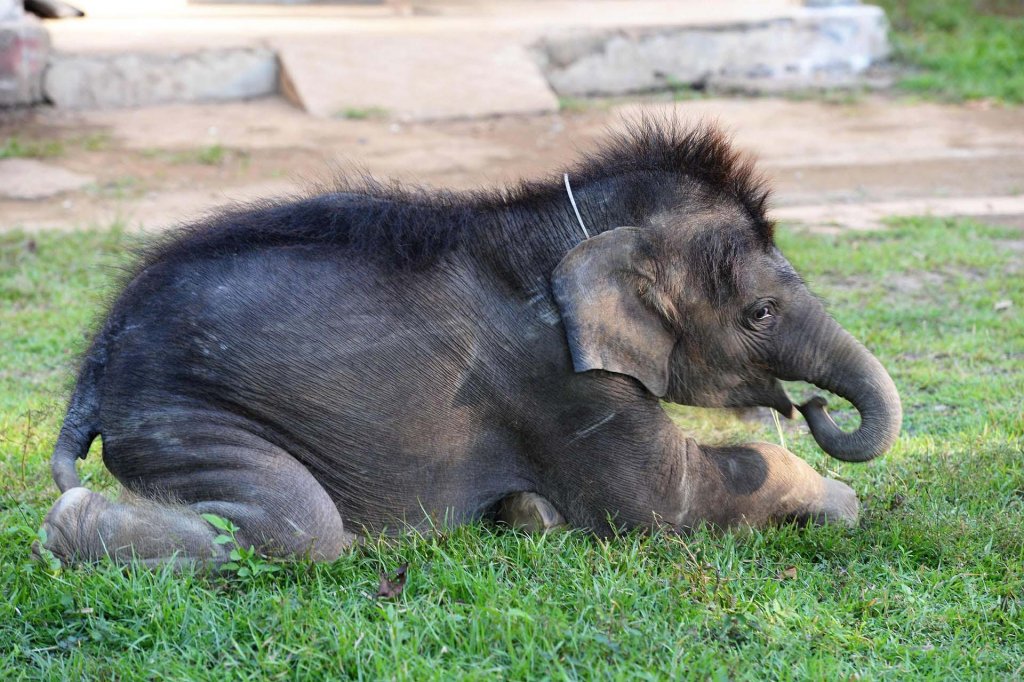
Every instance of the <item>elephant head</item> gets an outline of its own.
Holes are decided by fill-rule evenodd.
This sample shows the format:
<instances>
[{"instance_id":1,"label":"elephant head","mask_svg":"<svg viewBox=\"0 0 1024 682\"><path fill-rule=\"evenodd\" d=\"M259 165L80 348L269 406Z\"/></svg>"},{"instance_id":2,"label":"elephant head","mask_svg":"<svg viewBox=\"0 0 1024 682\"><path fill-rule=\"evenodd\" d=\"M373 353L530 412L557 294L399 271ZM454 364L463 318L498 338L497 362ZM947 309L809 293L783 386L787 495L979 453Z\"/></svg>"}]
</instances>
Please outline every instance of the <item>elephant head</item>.
<instances>
[{"instance_id":1,"label":"elephant head","mask_svg":"<svg viewBox=\"0 0 1024 682\"><path fill-rule=\"evenodd\" d=\"M800 409L821 449L844 461L866 461L885 452L897 438L903 413L894 383L875 356L835 322L773 243L771 223L760 221L739 203L690 201L688 210L668 209L639 227L616 227L578 244L565 255L552 275L553 291L561 312L575 371L603 370L635 377L652 395L677 403L708 407L769 406L790 418ZM861 425L849 434L839 429L825 410L826 401L818 395L795 409L779 380L803 380L849 400L860 413Z\"/></svg>"}]
</instances>

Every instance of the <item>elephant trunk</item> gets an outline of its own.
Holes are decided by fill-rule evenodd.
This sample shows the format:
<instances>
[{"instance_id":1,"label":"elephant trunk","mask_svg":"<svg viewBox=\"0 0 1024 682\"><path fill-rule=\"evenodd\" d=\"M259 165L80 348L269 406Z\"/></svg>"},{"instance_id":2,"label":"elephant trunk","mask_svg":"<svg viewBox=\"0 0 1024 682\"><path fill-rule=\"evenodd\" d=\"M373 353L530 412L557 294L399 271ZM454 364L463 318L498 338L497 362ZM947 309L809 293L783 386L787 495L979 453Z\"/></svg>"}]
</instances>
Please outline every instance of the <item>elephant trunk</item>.
<instances>
[{"instance_id":1,"label":"elephant trunk","mask_svg":"<svg viewBox=\"0 0 1024 682\"><path fill-rule=\"evenodd\" d=\"M893 381L877 359L859 342L830 317L821 305L815 302L816 309L808 323L799 327L810 335L784 342L779 347L780 379L806 381L849 400L860 413L861 425L853 432L843 432L825 410L826 400L817 395L799 407L818 445L831 456L844 461L861 462L869 460L887 451L898 436L902 419L901 403Z\"/></svg>"}]
</instances>

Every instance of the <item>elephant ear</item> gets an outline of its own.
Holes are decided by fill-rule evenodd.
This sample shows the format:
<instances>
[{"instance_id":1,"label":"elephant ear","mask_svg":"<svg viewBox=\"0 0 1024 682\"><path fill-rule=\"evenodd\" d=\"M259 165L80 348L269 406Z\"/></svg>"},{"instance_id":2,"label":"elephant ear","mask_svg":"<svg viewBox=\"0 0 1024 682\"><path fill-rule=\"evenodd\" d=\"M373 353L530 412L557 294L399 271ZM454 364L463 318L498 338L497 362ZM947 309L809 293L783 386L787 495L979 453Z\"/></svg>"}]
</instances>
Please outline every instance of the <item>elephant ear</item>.
<instances>
[{"instance_id":1,"label":"elephant ear","mask_svg":"<svg viewBox=\"0 0 1024 682\"><path fill-rule=\"evenodd\" d=\"M642 299L641 288L653 278L642 265L642 232L636 227L619 227L581 242L567 254L555 269L552 279L553 293L559 306L576 372L600 369L630 376L638 380L655 396L662 397L667 393L670 357L675 341L659 314Z\"/></svg>"}]
</instances>

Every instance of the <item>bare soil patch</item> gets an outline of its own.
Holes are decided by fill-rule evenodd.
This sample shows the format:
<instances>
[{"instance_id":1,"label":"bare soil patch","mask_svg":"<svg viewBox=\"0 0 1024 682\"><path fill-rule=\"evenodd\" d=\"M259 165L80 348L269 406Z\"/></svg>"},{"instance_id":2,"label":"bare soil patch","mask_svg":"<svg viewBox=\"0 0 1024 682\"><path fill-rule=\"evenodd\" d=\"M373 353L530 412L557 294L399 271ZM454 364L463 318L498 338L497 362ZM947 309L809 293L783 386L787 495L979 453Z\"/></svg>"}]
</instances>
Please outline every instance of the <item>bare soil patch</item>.
<instances>
[{"instance_id":1,"label":"bare soil patch","mask_svg":"<svg viewBox=\"0 0 1024 682\"><path fill-rule=\"evenodd\" d=\"M856 222L859 206L902 199L999 196L1024 198L1024 109L904 103L875 96L842 104L769 98L747 99L729 98L671 102L660 99L587 102L560 113L435 123L399 124L383 120L313 119L276 97L244 103L73 113L45 109L8 115L0 121L0 139L27 141L49 151L45 162L96 179L90 186L42 201L0 200L1 229L75 228L121 221L133 227L162 228L227 203L290 194L328 185L337 173L362 172L413 183L457 189L502 185L524 178L549 175L640 114L675 117L686 122L713 120L735 134L737 145L757 155L775 190L775 205L783 208L819 205L844 207L839 226ZM826 224L830 219L812 211L806 221Z\"/></svg>"}]
</instances>

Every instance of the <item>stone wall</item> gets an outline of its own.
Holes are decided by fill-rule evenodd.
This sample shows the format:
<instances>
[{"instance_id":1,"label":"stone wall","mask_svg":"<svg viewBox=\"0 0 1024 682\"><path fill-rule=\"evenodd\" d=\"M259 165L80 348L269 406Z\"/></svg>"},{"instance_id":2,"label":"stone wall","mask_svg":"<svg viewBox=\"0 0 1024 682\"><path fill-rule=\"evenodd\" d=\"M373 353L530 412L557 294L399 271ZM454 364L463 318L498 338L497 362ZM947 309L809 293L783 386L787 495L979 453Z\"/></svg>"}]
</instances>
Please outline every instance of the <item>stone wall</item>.
<instances>
[{"instance_id":1,"label":"stone wall","mask_svg":"<svg viewBox=\"0 0 1024 682\"><path fill-rule=\"evenodd\" d=\"M0 104L32 103L45 99L58 107L77 109L143 106L179 102L209 102L249 98L277 92L281 86L281 62L292 62L284 82L295 85L304 73L346 73L326 84L314 78L311 92L325 91L329 99L326 116L349 107L382 106L374 81L393 84L407 101L413 91L402 84L428 82L428 95L417 98L443 102L443 116L479 116L481 109L464 106L466 81L459 70L438 61L438 54L459 53L457 62L499 89L510 80L528 81L551 108L557 96L615 95L701 86L777 91L859 84L868 69L888 56L888 24L882 9L852 0L804 0L804 5L781 6L776 17L716 24L699 23L715 19L705 11L694 23L608 28L552 29L533 45L525 34L515 46L522 60L487 59L499 53L488 37L469 34L379 39L355 33L326 40L292 39L301 50L317 52L303 64L294 63L293 55L275 54L275 41L253 40L236 48L215 44L184 50L158 45L77 53L55 50L47 64L48 40L39 22L21 12L20 0L0 0ZM505 97L514 104L507 106L492 96L484 115L519 112L522 98ZM412 46L424 41L442 42L442 47L427 46L431 60L418 59ZM414 114L423 108L387 104L386 109Z\"/></svg>"},{"instance_id":2,"label":"stone wall","mask_svg":"<svg viewBox=\"0 0 1024 682\"><path fill-rule=\"evenodd\" d=\"M147 106L170 103L211 102L243 99L272 94L278 90L278 60L273 50L260 47L239 47L201 50L193 52L133 52L75 55L57 53L51 57L45 80L45 97L57 107L75 109Z\"/></svg>"},{"instance_id":3,"label":"stone wall","mask_svg":"<svg viewBox=\"0 0 1024 682\"><path fill-rule=\"evenodd\" d=\"M551 86L561 96L615 95L688 86L734 86L757 89L775 89L838 84L852 80L888 55L888 23L881 8L848 2L840 5L798 7L786 16L766 21L702 27L662 27L647 29L627 29L598 33L570 33L543 39L536 47L538 58Z\"/></svg>"}]
</instances>

